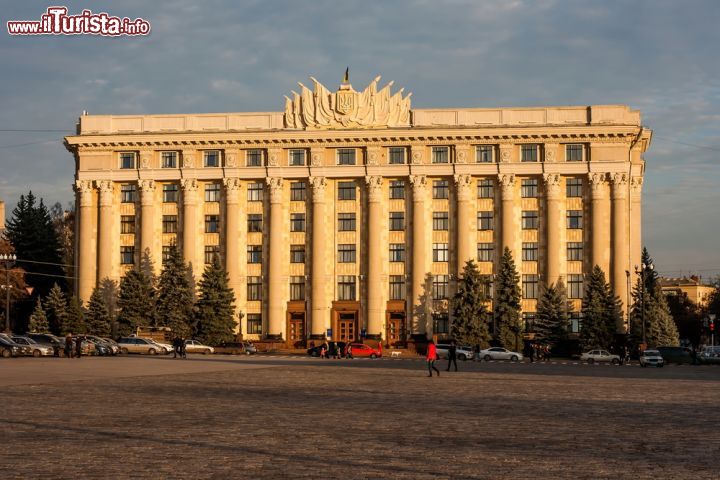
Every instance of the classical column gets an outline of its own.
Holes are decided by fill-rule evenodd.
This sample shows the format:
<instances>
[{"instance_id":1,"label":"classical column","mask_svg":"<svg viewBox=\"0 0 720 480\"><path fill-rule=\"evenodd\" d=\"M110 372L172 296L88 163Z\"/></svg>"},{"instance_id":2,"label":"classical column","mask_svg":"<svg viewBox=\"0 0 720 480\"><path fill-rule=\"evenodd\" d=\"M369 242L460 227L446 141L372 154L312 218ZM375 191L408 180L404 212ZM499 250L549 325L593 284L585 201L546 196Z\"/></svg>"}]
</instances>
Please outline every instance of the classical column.
<instances>
[{"instance_id":1,"label":"classical column","mask_svg":"<svg viewBox=\"0 0 720 480\"><path fill-rule=\"evenodd\" d=\"M634 268L634 265L640 265L641 261L642 241L642 194L643 176L631 176L630 191L631 206L630 215L630 233L631 237L630 244L630 269Z\"/></svg>"},{"instance_id":2,"label":"classical column","mask_svg":"<svg viewBox=\"0 0 720 480\"><path fill-rule=\"evenodd\" d=\"M283 242L283 206L282 202L283 184L282 178L274 177L268 177L266 180L269 188L270 204L270 220L269 263L268 271L269 275L268 287L269 291L268 310L269 314L267 338L279 339L283 337L283 326L285 318L285 305L283 305L283 289L287 288L283 281L282 271L283 263L283 254L288 247Z\"/></svg>"},{"instance_id":3,"label":"classical column","mask_svg":"<svg viewBox=\"0 0 720 480\"><path fill-rule=\"evenodd\" d=\"M426 228L425 215L425 201L427 193L427 179L425 175L410 175L409 179L413 190L413 200L412 259L412 314L415 324L412 329L412 333L431 335L433 333L427 328L428 316L428 304L430 293L426 288L426 276L429 272L428 255L425 239Z\"/></svg>"},{"instance_id":4,"label":"classical column","mask_svg":"<svg viewBox=\"0 0 720 480\"><path fill-rule=\"evenodd\" d=\"M183 242L182 249L184 262L190 265L195 276L201 273L201 266L197 264L197 245L196 240L199 234L197 227L198 221L197 217L198 199L198 183L196 179L192 178L183 178L181 182L183 193Z\"/></svg>"},{"instance_id":5,"label":"classical column","mask_svg":"<svg viewBox=\"0 0 720 480\"><path fill-rule=\"evenodd\" d=\"M629 259L629 241L628 216L628 183L629 179L627 173L615 173L612 177L612 182L613 186L612 191L613 241L612 286L616 295L619 296L623 306L623 313L627 312L627 278L625 272L630 270ZM619 332L623 331L624 321L617 327Z\"/></svg>"},{"instance_id":6,"label":"classical column","mask_svg":"<svg viewBox=\"0 0 720 480\"><path fill-rule=\"evenodd\" d=\"M560 279L562 257L561 233L565 226L563 223L563 204L561 200L561 175L554 173L545 173L543 176L545 183L545 189L547 216L546 230L547 236L547 270L546 268L547 285L556 284Z\"/></svg>"},{"instance_id":7,"label":"classical column","mask_svg":"<svg viewBox=\"0 0 720 480\"><path fill-rule=\"evenodd\" d=\"M516 244L517 244L516 237L520 237L521 231L515 229L516 224L515 199L515 187L516 183L514 174L501 174L499 177L499 182L501 186L502 210L502 254L505 248L509 248L515 261L518 262Z\"/></svg>"},{"instance_id":8,"label":"classical column","mask_svg":"<svg viewBox=\"0 0 720 480\"><path fill-rule=\"evenodd\" d=\"M156 186L154 180L147 179L139 180L141 207L141 222L140 251L141 259L147 250L153 266L153 270L156 270L158 263L153 246L156 238L154 226L154 197Z\"/></svg>"},{"instance_id":9,"label":"classical column","mask_svg":"<svg viewBox=\"0 0 720 480\"><path fill-rule=\"evenodd\" d=\"M310 326L311 338L318 339L326 339L326 329L330 327L330 307L327 300L326 291L326 284L328 280L326 266L326 200L325 196L327 183L325 177L310 177L309 182L312 189L312 235L311 296L311 311Z\"/></svg>"},{"instance_id":10,"label":"classical column","mask_svg":"<svg viewBox=\"0 0 720 480\"><path fill-rule=\"evenodd\" d=\"M112 278L112 266L115 261L119 262L119 252L113 252L112 246L113 242L113 182L109 180L96 181L96 185L99 190L99 224L98 229L99 235L97 280L99 282L106 278Z\"/></svg>"},{"instance_id":11,"label":"classical column","mask_svg":"<svg viewBox=\"0 0 720 480\"><path fill-rule=\"evenodd\" d=\"M456 187L457 207L457 223L456 227L457 243L457 249L456 253L457 261L457 272L458 278L461 276L466 262L475 258L472 246L474 242L472 240L477 236L476 232L477 228L472 229L471 220L472 216L471 212L472 178L469 174L456 174L454 177Z\"/></svg>"},{"instance_id":12,"label":"classical column","mask_svg":"<svg viewBox=\"0 0 720 480\"><path fill-rule=\"evenodd\" d=\"M609 270L610 246L610 223L609 200L607 190L607 173L591 173L589 178L592 191L592 198L591 202L592 212L592 267L598 264L608 278L610 273Z\"/></svg>"},{"instance_id":13,"label":"classical column","mask_svg":"<svg viewBox=\"0 0 720 480\"><path fill-rule=\"evenodd\" d=\"M238 311L240 307L239 302L241 284L239 258L240 217L239 198L241 183L238 178L224 178L226 207L225 236L225 267L228 274L229 283L229 287L234 291L236 300L235 304Z\"/></svg>"},{"instance_id":14,"label":"classical column","mask_svg":"<svg viewBox=\"0 0 720 480\"><path fill-rule=\"evenodd\" d=\"M79 199L78 211L79 233L77 240L79 247L77 250L78 254L77 264L78 288L78 296L84 303L88 302L96 283L95 272L95 245L96 239L93 234L92 223L95 212L93 207L92 198L93 188L92 181L88 180L77 180L75 183L75 189L78 195Z\"/></svg>"},{"instance_id":15,"label":"classical column","mask_svg":"<svg viewBox=\"0 0 720 480\"><path fill-rule=\"evenodd\" d=\"M382 304L382 289L385 285L382 279L382 256L381 252L382 246L381 242L383 225L382 212L382 186L383 180L381 176L365 176L368 194L368 277L367 281L368 291L368 316L367 331L368 337L381 339L384 311Z\"/></svg>"}]
</instances>

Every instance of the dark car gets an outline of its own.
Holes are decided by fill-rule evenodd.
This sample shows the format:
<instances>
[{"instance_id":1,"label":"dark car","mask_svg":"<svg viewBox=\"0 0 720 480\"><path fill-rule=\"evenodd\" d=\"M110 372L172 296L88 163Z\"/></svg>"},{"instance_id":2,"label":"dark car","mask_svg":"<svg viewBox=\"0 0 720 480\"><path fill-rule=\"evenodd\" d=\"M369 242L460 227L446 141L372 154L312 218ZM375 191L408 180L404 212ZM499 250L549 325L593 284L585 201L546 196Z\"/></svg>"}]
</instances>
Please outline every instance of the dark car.
<instances>
[{"instance_id":1,"label":"dark car","mask_svg":"<svg viewBox=\"0 0 720 480\"><path fill-rule=\"evenodd\" d=\"M26 336L32 339L40 345L52 346L55 356L60 356L64 348L64 339L61 339L51 334L47 333L30 333Z\"/></svg>"},{"instance_id":2,"label":"dark car","mask_svg":"<svg viewBox=\"0 0 720 480\"><path fill-rule=\"evenodd\" d=\"M0 334L0 344L4 347L2 354L5 358L12 356L32 356L32 352L31 348L27 346L21 345L15 342L8 336L4 334Z\"/></svg>"},{"instance_id":3,"label":"dark car","mask_svg":"<svg viewBox=\"0 0 720 480\"><path fill-rule=\"evenodd\" d=\"M687 347L671 346L661 346L656 348L660 353L666 363L685 364L689 364L693 363L691 350Z\"/></svg>"},{"instance_id":4,"label":"dark car","mask_svg":"<svg viewBox=\"0 0 720 480\"><path fill-rule=\"evenodd\" d=\"M249 355L257 352L256 348L252 343L246 342L224 342L219 345L215 347L215 353L220 354L228 354L235 355L242 354Z\"/></svg>"},{"instance_id":5,"label":"dark car","mask_svg":"<svg viewBox=\"0 0 720 480\"><path fill-rule=\"evenodd\" d=\"M29 337L25 336L15 336L15 335L11 337L13 341L21 345L30 347L32 350L32 355L35 357L47 356L51 356L54 354L54 350L52 346L44 344L39 344Z\"/></svg>"}]
</instances>

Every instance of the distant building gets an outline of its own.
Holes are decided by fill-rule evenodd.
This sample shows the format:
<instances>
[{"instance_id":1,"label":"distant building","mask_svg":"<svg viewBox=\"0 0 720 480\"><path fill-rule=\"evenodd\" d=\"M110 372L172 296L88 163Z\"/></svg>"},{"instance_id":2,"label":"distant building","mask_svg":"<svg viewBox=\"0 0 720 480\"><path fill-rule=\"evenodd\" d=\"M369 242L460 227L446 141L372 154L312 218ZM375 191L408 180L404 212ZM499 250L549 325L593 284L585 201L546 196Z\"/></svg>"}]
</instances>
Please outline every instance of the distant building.
<instances>
[{"instance_id":1,"label":"distant building","mask_svg":"<svg viewBox=\"0 0 720 480\"><path fill-rule=\"evenodd\" d=\"M683 293L687 294L688 299L689 299L699 306L704 306L708 303L710 296L714 290L713 286L702 283L702 278L694 275L688 277L674 278L660 277L659 283L663 292L667 295L677 295Z\"/></svg>"}]
</instances>

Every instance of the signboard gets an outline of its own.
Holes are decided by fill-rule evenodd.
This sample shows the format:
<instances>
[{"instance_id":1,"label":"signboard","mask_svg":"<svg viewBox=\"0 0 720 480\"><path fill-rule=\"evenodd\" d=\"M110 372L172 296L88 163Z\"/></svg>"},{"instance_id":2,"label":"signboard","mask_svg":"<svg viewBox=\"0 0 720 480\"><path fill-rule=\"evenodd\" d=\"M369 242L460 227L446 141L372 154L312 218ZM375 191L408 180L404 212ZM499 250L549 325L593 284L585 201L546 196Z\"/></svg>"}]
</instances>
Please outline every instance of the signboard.
<instances>
[{"instance_id":1,"label":"signboard","mask_svg":"<svg viewBox=\"0 0 720 480\"><path fill-rule=\"evenodd\" d=\"M332 336L332 328L328 328L326 334L326 336L331 338Z\"/></svg>"}]
</instances>

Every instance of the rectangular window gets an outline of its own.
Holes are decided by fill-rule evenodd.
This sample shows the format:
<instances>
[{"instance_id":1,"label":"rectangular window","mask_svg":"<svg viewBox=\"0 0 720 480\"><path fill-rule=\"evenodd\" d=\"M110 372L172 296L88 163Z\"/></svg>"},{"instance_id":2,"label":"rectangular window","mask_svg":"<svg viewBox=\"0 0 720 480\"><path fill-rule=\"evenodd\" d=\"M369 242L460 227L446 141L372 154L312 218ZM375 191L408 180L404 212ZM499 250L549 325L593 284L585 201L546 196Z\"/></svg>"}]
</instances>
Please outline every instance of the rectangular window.
<instances>
[{"instance_id":1,"label":"rectangular window","mask_svg":"<svg viewBox=\"0 0 720 480\"><path fill-rule=\"evenodd\" d=\"M389 164L406 164L406 149L403 147L390 147L389 150Z\"/></svg>"},{"instance_id":2,"label":"rectangular window","mask_svg":"<svg viewBox=\"0 0 720 480\"><path fill-rule=\"evenodd\" d=\"M305 263L305 245L290 245L290 263Z\"/></svg>"},{"instance_id":3,"label":"rectangular window","mask_svg":"<svg viewBox=\"0 0 720 480\"><path fill-rule=\"evenodd\" d=\"M136 154L133 152L121 152L120 155L120 169L136 169Z\"/></svg>"},{"instance_id":4,"label":"rectangular window","mask_svg":"<svg viewBox=\"0 0 720 480\"><path fill-rule=\"evenodd\" d=\"M162 263L163 265L169 261L172 255L172 252L173 246L169 246L165 245L163 246L162 247Z\"/></svg>"},{"instance_id":5,"label":"rectangular window","mask_svg":"<svg viewBox=\"0 0 720 480\"><path fill-rule=\"evenodd\" d=\"M262 263L262 245L247 245L247 264L258 264Z\"/></svg>"},{"instance_id":6,"label":"rectangular window","mask_svg":"<svg viewBox=\"0 0 720 480\"><path fill-rule=\"evenodd\" d=\"M448 314L442 313L433 313L432 317L433 319L433 333L440 335L445 334L449 334L449 318Z\"/></svg>"},{"instance_id":7,"label":"rectangular window","mask_svg":"<svg viewBox=\"0 0 720 480\"><path fill-rule=\"evenodd\" d=\"M579 229L583 228L582 225L582 210L567 210L567 229Z\"/></svg>"},{"instance_id":8,"label":"rectangular window","mask_svg":"<svg viewBox=\"0 0 720 480\"><path fill-rule=\"evenodd\" d=\"M477 249L478 247L478 261L486 262L490 262L494 261L494 243L479 243Z\"/></svg>"},{"instance_id":9,"label":"rectangular window","mask_svg":"<svg viewBox=\"0 0 720 480\"><path fill-rule=\"evenodd\" d=\"M338 182L338 200L356 200L356 187L355 182L351 181Z\"/></svg>"},{"instance_id":10,"label":"rectangular window","mask_svg":"<svg viewBox=\"0 0 720 480\"><path fill-rule=\"evenodd\" d=\"M525 332L533 332L535 327L536 312L523 312L522 316Z\"/></svg>"},{"instance_id":11,"label":"rectangular window","mask_svg":"<svg viewBox=\"0 0 720 480\"><path fill-rule=\"evenodd\" d=\"M522 211L522 220L521 218L522 229L537 229L539 224L538 215L538 211L534 210L535 211Z\"/></svg>"},{"instance_id":12,"label":"rectangular window","mask_svg":"<svg viewBox=\"0 0 720 480\"><path fill-rule=\"evenodd\" d=\"M204 248L204 261L206 265L212 264L216 255L219 259L220 253L220 245L206 245Z\"/></svg>"},{"instance_id":13,"label":"rectangular window","mask_svg":"<svg viewBox=\"0 0 720 480\"><path fill-rule=\"evenodd\" d=\"M569 317L570 321L569 328L569 333L579 333L582 327L582 312L570 312Z\"/></svg>"},{"instance_id":14,"label":"rectangular window","mask_svg":"<svg viewBox=\"0 0 720 480\"><path fill-rule=\"evenodd\" d=\"M205 233L217 233L219 230L219 215L205 215Z\"/></svg>"},{"instance_id":15,"label":"rectangular window","mask_svg":"<svg viewBox=\"0 0 720 480\"><path fill-rule=\"evenodd\" d=\"M162 220L162 233L168 234L169 233L177 233L178 219L177 215L163 215Z\"/></svg>"},{"instance_id":16,"label":"rectangular window","mask_svg":"<svg viewBox=\"0 0 720 480\"><path fill-rule=\"evenodd\" d=\"M447 231L449 228L449 212L433 212L433 230L438 231Z\"/></svg>"},{"instance_id":17,"label":"rectangular window","mask_svg":"<svg viewBox=\"0 0 720 480\"><path fill-rule=\"evenodd\" d=\"M433 183L433 199L445 199L449 198L449 182L446 180L434 180Z\"/></svg>"},{"instance_id":18,"label":"rectangular window","mask_svg":"<svg viewBox=\"0 0 720 480\"><path fill-rule=\"evenodd\" d=\"M390 181L390 190L389 188L390 199L405 199L405 182L400 180Z\"/></svg>"},{"instance_id":19,"label":"rectangular window","mask_svg":"<svg viewBox=\"0 0 720 480\"><path fill-rule=\"evenodd\" d=\"M161 168L177 168L178 164L177 160L178 156L177 152L161 152Z\"/></svg>"},{"instance_id":20,"label":"rectangular window","mask_svg":"<svg viewBox=\"0 0 720 480\"><path fill-rule=\"evenodd\" d=\"M258 149L246 150L246 165L249 167L259 167L263 165L263 150Z\"/></svg>"},{"instance_id":21,"label":"rectangular window","mask_svg":"<svg viewBox=\"0 0 720 480\"><path fill-rule=\"evenodd\" d=\"M356 276L352 275L339 275L338 278L337 288L338 292L338 300L356 300Z\"/></svg>"},{"instance_id":22,"label":"rectangular window","mask_svg":"<svg viewBox=\"0 0 720 480\"><path fill-rule=\"evenodd\" d=\"M221 195L221 185L218 183L206 183L205 186L205 202L219 202Z\"/></svg>"},{"instance_id":23,"label":"rectangular window","mask_svg":"<svg viewBox=\"0 0 720 480\"><path fill-rule=\"evenodd\" d=\"M405 244L390 244L389 249L389 262L405 262Z\"/></svg>"},{"instance_id":24,"label":"rectangular window","mask_svg":"<svg viewBox=\"0 0 720 480\"><path fill-rule=\"evenodd\" d=\"M293 149L289 151L289 166L304 166L306 163L306 154L305 150L299 149Z\"/></svg>"},{"instance_id":25,"label":"rectangular window","mask_svg":"<svg viewBox=\"0 0 720 480\"><path fill-rule=\"evenodd\" d=\"M538 179L522 179L521 188L521 196L524 198L536 198L538 195Z\"/></svg>"},{"instance_id":26,"label":"rectangular window","mask_svg":"<svg viewBox=\"0 0 720 480\"><path fill-rule=\"evenodd\" d=\"M404 300L406 295L405 277L402 275L391 275L390 278L389 285L390 289L389 294L389 300Z\"/></svg>"},{"instance_id":27,"label":"rectangular window","mask_svg":"<svg viewBox=\"0 0 720 480\"><path fill-rule=\"evenodd\" d=\"M356 165L356 149L337 149L337 165Z\"/></svg>"},{"instance_id":28,"label":"rectangular window","mask_svg":"<svg viewBox=\"0 0 720 480\"><path fill-rule=\"evenodd\" d=\"M528 275L522 275L522 288L523 298L528 299L538 299L538 275L534 274L530 274Z\"/></svg>"},{"instance_id":29,"label":"rectangular window","mask_svg":"<svg viewBox=\"0 0 720 480\"><path fill-rule=\"evenodd\" d=\"M477 215L478 230L493 230L493 211L480 211Z\"/></svg>"},{"instance_id":30,"label":"rectangular window","mask_svg":"<svg viewBox=\"0 0 720 480\"><path fill-rule=\"evenodd\" d=\"M583 161L583 157L584 149L582 144L567 144L566 147L566 161Z\"/></svg>"},{"instance_id":31,"label":"rectangular window","mask_svg":"<svg viewBox=\"0 0 720 480\"><path fill-rule=\"evenodd\" d=\"M491 179L482 179L478 181L478 198L494 198L493 182Z\"/></svg>"},{"instance_id":32,"label":"rectangular window","mask_svg":"<svg viewBox=\"0 0 720 480\"><path fill-rule=\"evenodd\" d=\"M261 276L247 276L247 300L251 301L255 301L262 300L262 291ZM250 315L247 316L250 317Z\"/></svg>"},{"instance_id":33,"label":"rectangular window","mask_svg":"<svg viewBox=\"0 0 720 480\"><path fill-rule=\"evenodd\" d=\"M134 246L120 246L120 252L121 256L120 263L124 265L129 265L134 264L134 260L135 248Z\"/></svg>"},{"instance_id":34,"label":"rectangular window","mask_svg":"<svg viewBox=\"0 0 720 480\"><path fill-rule=\"evenodd\" d=\"M528 144L524 145L521 145L521 162L538 162L538 154L539 146L536 144Z\"/></svg>"},{"instance_id":35,"label":"rectangular window","mask_svg":"<svg viewBox=\"0 0 720 480\"><path fill-rule=\"evenodd\" d=\"M583 299L583 275L579 274L568 274L568 298L575 299Z\"/></svg>"},{"instance_id":36,"label":"rectangular window","mask_svg":"<svg viewBox=\"0 0 720 480\"><path fill-rule=\"evenodd\" d=\"M304 276L290 276L290 300L305 300L305 280Z\"/></svg>"},{"instance_id":37,"label":"rectangular window","mask_svg":"<svg viewBox=\"0 0 720 480\"><path fill-rule=\"evenodd\" d=\"M433 299L437 300L448 299L448 287L449 275L434 275L433 278L432 291Z\"/></svg>"},{"instance_id":38,"label":"rectangular window","mask_svg":"<svg viewBox=\"0 0 720 480\"><path fill-rule=\"evenodd\" d=\"M493 153L494 149L492 145L480 145L476 147L476 163L491 163L494 161L493 157Z\"/></svg>"},{"instance_id":39,"label":"rectangular window","mask_svg":"<svg viewBox=\"0 0 720 480\"><path fill-rule=\"evenodd\" d=\"M583 261L583 242L568 242L567 247L567 261Z\"/></svg>"},{"instance_id":40,"label":"rectangular window","mask_svg":"<svg viewBox=\"0 0 720 480\"><path fill-rule=\"evenodd\" d=\"M299 181L297 182L290 182L290 191L291 201L306 201L306 183L303 181Z\"/></svg>"},{"instance_id":41,"label":"rectangular window","mask_svg":"<svg viewBox=\"0 0 720 480\"><path fill-rule=\"evenodd\" d=\"M356 244L338 244L338 252L337 259L338 263L356 263Z\"/></svg>"},{"instance_id":42,"label":"rectangular window","mask_svg":"<svg viewBox=\"0 0 720 480\"><path fill-rule=\"evenodd\" d=\"M247 232L262 232L262 214L248 214L247 219Z\"/></svg>"},{"instance_id":43,"label":"rectangular window","mask_svg":"<svg viewBox=\"0 0 720 480\"><path fill-rule=\"evenodd\" d=\"M538 261L538 243L534 242L528 243L522 243L522 261Z\"/></svg>"},{"instance_id":44,"label":"rectangular window","mask_svg":"<svg viewBox=\"0 0 720 480\"><path fill-rule=\"evenodd\" d=\"M121 203L132 203L136 202L137 196L137 189L136 185L132 184L121 184Z\"/></svg>"},{"instance_id":45,"label":"rectangular window","mask_svg":"<svg viewBox=\"0 0 720 480\"><path fill-rule=\"evenodd\" d=\"M449 163L449 147L445 146L440 146L436 147L432 147L432 163L436 164L441 163Z\"/></svg>"},{"instance_id":46,"label":"rectangular window","mask_svg":"<svg viewBox=\"0 0 720 480\"><path fill-rule=\"evenodd\" d=\"M448 252L448 243L433 243L433 262L448 262L449 253Z\"/></svg>"},{"instance_id":47,"label":"rectangular window","mask_svg":"<svg viewBox=\"0 0 720 480\"><path fill-rule=\"evenodd\" d=\"M247 196L248 201L263 201L263 184L258 182L248 184L248 192L247 190L248 198Z\"/></svg>"},{"instance_id":48,"label":"rectangular window","mask_svg":"<svg viewBox=\"0 0 720 480\"><path fill-rule=\"evenodd\" d=\"M389 216L390 222L389 231L401 231L405 229L404 212L390 212Z\"/></svg>"},{"instance_id":49,"label":"rectangular window","mask_svg":"<svg viewBox=\"0 0 720 480\"><path fill-rule=\"evenodd\" d=\"M569 198L578 197L582 197L583 193L583 183L582 179L578 178L566 178L566 196Z\"/></svg>"},{"instance_id":50,"label":"rectangular window","mask_svg":"<svg viewBox=\"0 0 720 480\"><path fill-rule=\"evenodd\" d=\"M213 151L203 151L203 161L204 167L220 167L220 152L215 150Z\"/></svg>"},{"instance_id":51,"label":"rectangular window","mask_svg":"<svg viewBox=\"0 0 720 480\"><path fill-rule=\"evenodd\" d=\"M338 213L338 231L356 231L356 213Z\"/></svg>"},{"instance_id":52,"label":"rectangular window","mask_svg":"<svg viewBox=\"0 0 720 480\"><path fill-rule=\"evenodd\" d=\"M290 217L290 227L291 232L304 232L306 228L305 213L292 213Z\"/></svg>"},{"instance_id":53,"label":"rectangular window","mask_svg":"<svg viewBox=\"0 0 720 480\"><path fill-rule=\"evenodd\" d=\"M179 186L176 184L163 184L163 203L177 203L179 196Z\"/></svg>"},{"instance_id":54,"label":"rectangular window","mask_svg":"<svg viewBox=\"0 0 720 480\"><path fill-rule=\"evenodd\" d=\"M247 333L249 334L258 335L262 334L262 319L261 314L247 314Z\"/></svg>"},{"instance_id":55,"label":"rectangular window","mask_svg":"<svg viewBox=\"0 0 720 480\"><path fill-rule=\"evenodd\" d=\"M121 234L135 234L135 217L132 215L122 215L121 218Z\"/></svg>"}]
</instances>

